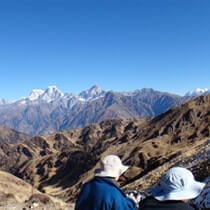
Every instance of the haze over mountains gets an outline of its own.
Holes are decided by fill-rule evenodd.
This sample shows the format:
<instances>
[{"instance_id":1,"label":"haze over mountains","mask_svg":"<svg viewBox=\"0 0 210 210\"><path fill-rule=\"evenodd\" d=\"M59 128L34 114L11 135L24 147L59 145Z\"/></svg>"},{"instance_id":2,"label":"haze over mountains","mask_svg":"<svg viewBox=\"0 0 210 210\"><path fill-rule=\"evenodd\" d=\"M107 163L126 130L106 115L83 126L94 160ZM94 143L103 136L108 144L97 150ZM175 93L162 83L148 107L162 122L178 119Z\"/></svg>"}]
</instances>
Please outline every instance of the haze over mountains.
<instances>
[{"instance_id":1,"label":"haze over mountains","mask_svg":"<svg viewBox=\"0 0 210 210\"><path fill-rule=\"evenodd\" d=\"M83 91L78 95L70 93L63 93L55 86L50 86L45 90L33 89L29 96L13 102L9 103L4 100L0 100L0 124L32 136L38 134L46 134L54 131L72 128L81 128L91 123L99 122L105 119L120 118L125 119L154 117L173 107L178 105L198 95L208 93L209 89L199 90L187 93L184 97L164 92L156 91L152 89L145 88L145 89L126 92L103 91L100 87L96 85L85 91Z\"/></svg>"}]
</instances>

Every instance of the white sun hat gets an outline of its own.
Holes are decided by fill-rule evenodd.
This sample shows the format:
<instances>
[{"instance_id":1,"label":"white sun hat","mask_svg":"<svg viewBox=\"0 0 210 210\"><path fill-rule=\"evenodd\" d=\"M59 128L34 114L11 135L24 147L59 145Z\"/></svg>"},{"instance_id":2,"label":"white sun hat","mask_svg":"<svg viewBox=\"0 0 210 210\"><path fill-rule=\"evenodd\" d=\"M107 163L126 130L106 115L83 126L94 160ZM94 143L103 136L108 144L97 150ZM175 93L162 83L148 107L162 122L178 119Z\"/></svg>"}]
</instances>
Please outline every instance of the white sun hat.
<instances>
[{"instance_id":1,"label":"white sun hat","mask_svg":"<svg viewBox=\"0 0 210 210\"><path fill-rule=\"evenodd\" d=\"M101 167L101 168L96 170L95 172L95 176L104 177L114 177L112 178L120 177L129 167L130 166L123 165L120 158L118 156L114 155L109 155L105 157L100 161Z\"/></svg>"},{"instance_id":2,"label":"white sun hat","mask_svg":"<svg viewBox=\"0 0 210 210\"><path fill-rule=\"evenodd\" d=\"M192 199L198 196L201 192L205 185L205 183L200 183L202 182L195 181L194 177L190 170L180 167L174 167L170 169L161 177L161 178L157 185L152 189L152 194L156 199L160 201L171 200L185 200Z\"/></svg>"}]
</instances>

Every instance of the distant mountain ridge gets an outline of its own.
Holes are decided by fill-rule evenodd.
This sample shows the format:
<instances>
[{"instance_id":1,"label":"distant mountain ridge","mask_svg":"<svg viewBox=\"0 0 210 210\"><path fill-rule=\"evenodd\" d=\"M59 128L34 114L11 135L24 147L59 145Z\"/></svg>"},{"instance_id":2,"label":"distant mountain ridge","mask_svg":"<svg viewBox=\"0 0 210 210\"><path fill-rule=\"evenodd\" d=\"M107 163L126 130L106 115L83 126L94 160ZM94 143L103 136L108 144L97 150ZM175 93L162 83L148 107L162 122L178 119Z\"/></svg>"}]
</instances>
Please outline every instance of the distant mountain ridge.
<instances>
[{"instance_id":1,"label":"distant mountain ridge","mask_svg":"<svg viewBox=\"0 0 210 210\"><path fill-rule=\"evenodd\" d=\"M144 88L144 89L127 92L104 91L99 86L95 85L87 90L83 91L78 95L70 93L63 93L55 86L50 86L45 90L35 89L31 91L30 95L14 102L9 103L4 100L0 100L0 124L5 126L30 135L45 134L60 130L71 128L82 128L89 124L101 121L105 119L121 118L124 119L154 117L173 107L178 105L196 96L189 94L183 97L181 96L164 92L156 91L150 88Z\"/></svg>"},{"instance_id":2,"label":"distant mountain ridge","mask_svg":"<svg viewBox=\"0 0 210 210\"><path fill-rule=\"evenodd\" d=\"M29 136L23 133L16 131L12 129L1 126L0 127L0 144L4 142L14 144L12 143L16 143L19 142L24 141L30 138Z\"/></svg>"},{"instance_id":3,"label":"distant mountain ridge","mask_svg":"<svg viewBox=\"0 0 210 210\"><path fill-rule=\"evenodd\" d=\"M22 103L22 104L30 102L47 102L49 103L56 100L65 99L71 97L73 97L80 101L88 101L98 98L96 97L101 97L105 96L106 93L111 91L105 91L103 90L97 85L92 86L91 88L84 91L83 91L77 95L72 93L64 93L60 90L56 87L58 86L52 85L54 86L49 86L46 90L38 89L34 89L30 92L29 96L23 98L12 102L9 102L2 98L0 98L0 105L11 104L17 103L16 104ZM184 96L190 97L193 96L197 96L204 95L210 93L210 88L197 88L194 90L188 91ZM132 96L142 91L149 90L154 90L151 88L144 88L140 90L129 91L125 92L117 92L127 96ZM178 95L176 94L171 94L174 95ZM115 92L117 91L113 91L111 92ZM166 92L169 94L171 93Z\"/></svg>"}]
</instances>

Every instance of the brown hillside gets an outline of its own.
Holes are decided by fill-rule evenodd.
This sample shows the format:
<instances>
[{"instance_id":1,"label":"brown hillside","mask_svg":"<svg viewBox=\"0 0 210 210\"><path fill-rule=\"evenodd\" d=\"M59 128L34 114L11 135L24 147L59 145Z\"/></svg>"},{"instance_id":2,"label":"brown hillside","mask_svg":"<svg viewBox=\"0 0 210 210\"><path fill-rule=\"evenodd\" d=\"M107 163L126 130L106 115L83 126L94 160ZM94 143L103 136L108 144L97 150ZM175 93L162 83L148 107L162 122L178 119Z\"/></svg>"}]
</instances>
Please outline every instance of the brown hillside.
<instances>
[{"instance_id":1,"label":"brown hillside","mask_svg":"<svg viewBox=\"0 0 210 210\"><path fill-rule=\"evenodd\" d=\"M13 197L14 201L16 200L18 202L23 202L29 199L32 194L35 194L39 192L33 187L29 184L18 178L8 173L1 171L0 172L0 191L1 195L5 194L5 199L7 194L8 199L9 197Z\"/></svg>"},{"instance_id":2,"label":"brown hillside","mask_svg":"<svg viewBox=\"0 0 210 210\"><path fill-rule=\"evenodd\" d=\"M63 202L57 199L55 199L42 193L37 190L31 185L16 177L8 173L1 171L0 172L0 209L5 210L17 209L16 210L30 209L34 208L34 202L39 205L36 209L44 210L51 209L69 210L73 208L72 204L66 204Z\"/></svg>"}]
</instances>

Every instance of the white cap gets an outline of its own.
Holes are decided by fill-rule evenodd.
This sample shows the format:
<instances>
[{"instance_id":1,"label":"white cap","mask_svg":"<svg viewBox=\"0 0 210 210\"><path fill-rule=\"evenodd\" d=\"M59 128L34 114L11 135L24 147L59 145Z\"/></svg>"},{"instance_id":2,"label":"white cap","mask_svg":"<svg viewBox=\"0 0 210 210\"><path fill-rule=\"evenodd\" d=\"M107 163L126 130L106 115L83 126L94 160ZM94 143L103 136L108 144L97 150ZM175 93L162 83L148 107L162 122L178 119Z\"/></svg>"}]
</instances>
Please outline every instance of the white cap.
<instances>
[{"instance_id":1,"label":"white cap","mask_svg":"<svg viewBox=\"0 0 210 210\"><path fill-rule=\"evenodd\" d=\"M129 167L130 166L123 165L119 157L115 155L108 155L101 160L100 165L101 163L101 168L96 170L95 172L95 176L104 177L111 177L115 178L118 177L124 173Z\"/></svg>"},{"instance_id":2,"label":"white cap","mask_svg":"<svg viewBox=\"0 0 210 210\"><path fill-rule=\"evenodd\" d=\"M183 200L192 199L198 196L201 192L205 185L205 183L200 183L202 182L195 181L193 174L188 169L180 167L174 167L170 169L161 177L161 178L157 186L152 189L152 194L156 199L161 201L170 200Z\"/></svg>"}]
</instances>

